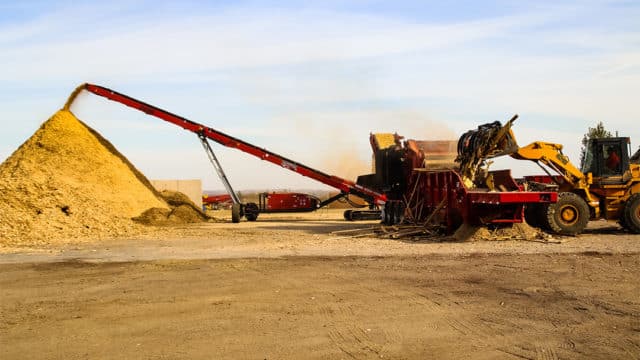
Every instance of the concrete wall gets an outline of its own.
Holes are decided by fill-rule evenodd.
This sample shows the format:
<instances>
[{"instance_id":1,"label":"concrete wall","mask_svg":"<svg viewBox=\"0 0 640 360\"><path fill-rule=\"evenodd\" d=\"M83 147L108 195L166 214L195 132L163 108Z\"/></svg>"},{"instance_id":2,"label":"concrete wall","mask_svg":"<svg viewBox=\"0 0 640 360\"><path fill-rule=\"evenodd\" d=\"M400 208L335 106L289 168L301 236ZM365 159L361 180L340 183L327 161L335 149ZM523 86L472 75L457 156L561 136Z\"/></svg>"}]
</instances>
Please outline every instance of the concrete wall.
<instances>
[{"instance_id":1,"label":"concrete wall","mask_svg":"<svg viewBox=\"0 0 640 360\"><path fill-rule=\"evenodd\" d=\"M192 180L150 180L151 184L159 191L167 190L174 191L178 191L186 195L200 208L202 208L202 187L201 180L197 179Z\"/></svg>"}]
</instances>

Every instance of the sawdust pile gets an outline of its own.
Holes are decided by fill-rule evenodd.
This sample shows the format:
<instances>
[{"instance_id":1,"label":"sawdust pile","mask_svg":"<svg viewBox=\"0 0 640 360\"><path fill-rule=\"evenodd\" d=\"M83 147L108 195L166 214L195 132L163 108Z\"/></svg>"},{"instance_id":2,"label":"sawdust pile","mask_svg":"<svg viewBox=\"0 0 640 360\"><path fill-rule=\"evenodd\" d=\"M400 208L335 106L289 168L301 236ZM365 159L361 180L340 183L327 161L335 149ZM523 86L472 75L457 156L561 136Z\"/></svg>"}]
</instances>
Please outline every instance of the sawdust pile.
<instances>
[{"instance_id":1,"label":"sawdust pile","mask_svg":"<svg viewBox=\"0 0 640 360\"><path fill-rule=\"evenodd\" d=\"M150 208L170 209L143 175L101 135L81 122L70 112L61 110L48 120L0 166L0 246L31 245L74 239L90 238L94 239L135 234L144 229L130 219Z\"/></svg>"},{"instance_id":2,"label":"sawdust pile","mask_svg":"<svg viewBox=\"0 0 640 360\"><path fill-rule=\"evenodd\" d=\"M150 208L137 217L133 218L136 222L147 225L164 226L176 225L188 223L194 223L212 220L206 215L183 193L175 191L164 190L160 194L163 199L171 206L171 209L163 208Z\"/></svg>"},{"instance_id":3,"label":"sawdust pile","mask_svg":"<svg viewBox=\"0 0 640 360\"><path fill-rule=\"evenodd\" d=\"M543 233L538 229L534 228L523 222L521 223L507 224L490 229L486 226L479 226L467 224L466 223L460 226L452 236L456 241L503 240L531 240L543 238Z\"/></svg>"}]
</instances>

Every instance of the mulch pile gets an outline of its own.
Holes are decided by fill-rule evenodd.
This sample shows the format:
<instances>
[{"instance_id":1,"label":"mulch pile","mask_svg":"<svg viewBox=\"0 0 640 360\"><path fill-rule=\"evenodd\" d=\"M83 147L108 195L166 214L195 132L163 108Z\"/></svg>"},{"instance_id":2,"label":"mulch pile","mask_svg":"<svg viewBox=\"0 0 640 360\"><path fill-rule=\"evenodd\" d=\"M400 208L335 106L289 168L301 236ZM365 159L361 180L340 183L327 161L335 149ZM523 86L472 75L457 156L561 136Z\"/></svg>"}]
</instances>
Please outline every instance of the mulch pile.
<instances>
[{"instance_id":1,"label":"mulch pile","mask_svg":"<svg viewBox=\"0 0 640 360\"><path fill-rule=\"evenodd\" d=\"M169 204L153 187L143 174L139 171L110 143L98 133L80 121L70 111L60 110L48 120L0 166L0 246L18 246L43 244L81 239L95 239L133 235L145 231L145 227L131 220L149 209L160 209L169 213L175 222L192 222L194 215L191 207L187 210Z\"/></svg>"}]
</instances>

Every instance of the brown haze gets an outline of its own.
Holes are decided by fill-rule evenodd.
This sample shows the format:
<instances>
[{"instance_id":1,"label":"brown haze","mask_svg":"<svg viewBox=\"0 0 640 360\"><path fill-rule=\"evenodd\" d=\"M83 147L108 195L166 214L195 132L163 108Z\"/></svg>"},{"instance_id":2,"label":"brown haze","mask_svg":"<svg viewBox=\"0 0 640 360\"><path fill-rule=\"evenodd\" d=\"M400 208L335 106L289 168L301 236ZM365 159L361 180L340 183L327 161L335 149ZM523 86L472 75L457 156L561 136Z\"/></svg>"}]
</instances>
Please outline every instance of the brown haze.
<instances>
[{"instance_id":1,"label":"brown haze","mask_svg":"<svg viewBox=\"0 0 640 360\"><path fill-rule=\"evenodd\" d=\"M290 127L299 136L309 138L312 143L321 144L315 152L315 162L309 165L314 166L327 173L355 181L358 175L372 173L372 153L369 144L369 134L386 132L391 133L397 133L406 139L425 140L452 140L457 138L453 130L443 122L432 120L426 112L410 109L402 110L378 110L349 112L321 113L301 113L291 114L280 118L279 124L296 124ZM355 124L365 124L358 129Z\"/></svg>"}]
</instances>

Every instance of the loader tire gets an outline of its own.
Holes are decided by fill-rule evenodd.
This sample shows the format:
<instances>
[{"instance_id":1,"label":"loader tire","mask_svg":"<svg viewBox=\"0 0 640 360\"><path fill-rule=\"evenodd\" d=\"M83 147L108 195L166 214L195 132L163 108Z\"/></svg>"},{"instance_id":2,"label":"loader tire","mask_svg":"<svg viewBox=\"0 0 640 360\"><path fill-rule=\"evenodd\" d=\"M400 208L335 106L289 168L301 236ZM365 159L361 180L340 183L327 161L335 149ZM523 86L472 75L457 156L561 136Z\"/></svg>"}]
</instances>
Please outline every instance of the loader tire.
<instances>
[{"instance_id":1,"label":"loader tire","mask_svg":"<svg viewBox=\"0 0 640 360\"><path fill-rule=\"evenodd\" d=\"M622 213L618 221L619 225L624 229L629 230L627 224L625 217L625 210L623 207Z\"/></svg>"},{"instance_id":2,"label":"loader tire","mask_svg":"<svg viewBox=\"0 0 640 360\"><path fill-rule=\"evenodd\" d=\"M640 193L636 193L629 198L626 203L622 215L623 219L622 223L625 228L631 232L638 234L640 233Z\"/></svg>"},{"instance_id":3,"label":"loader tire","mask_svg":"<svg viewBox=\"0 0 640 360\"><path fill-rule=\"evenodd\" d=\"M237 204L233 203L231 209L232 219L232 223L239 223L241 218L241 205L239 204Z\"/></svg>"},{"instance_id":4,"label":"loader tire","mask_svg":"<svg viewBox=\"0 0 640 360\"><path fill-rule=\"evenodd\" d=\"M590 216L588 205L581 197L576 194L568 192L563 192L558 194L558 199L557 203L548 205L546 213L546 224L551 231L563 235L573 236L582 232L588 223Z\"/></svg>"}]
</instances>

